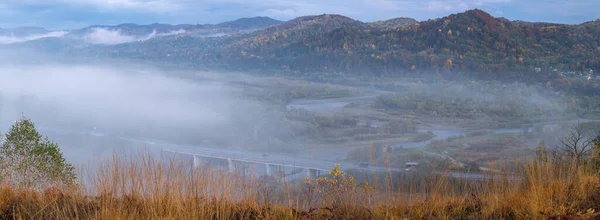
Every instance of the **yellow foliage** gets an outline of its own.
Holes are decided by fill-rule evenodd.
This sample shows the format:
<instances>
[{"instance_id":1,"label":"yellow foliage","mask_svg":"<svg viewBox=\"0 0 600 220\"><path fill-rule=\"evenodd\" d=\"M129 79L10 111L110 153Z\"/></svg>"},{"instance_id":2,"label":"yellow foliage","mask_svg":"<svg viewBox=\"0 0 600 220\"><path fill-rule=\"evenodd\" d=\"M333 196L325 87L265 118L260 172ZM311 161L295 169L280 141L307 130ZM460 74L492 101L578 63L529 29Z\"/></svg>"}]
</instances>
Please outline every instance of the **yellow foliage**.
<instances>
[{"instance_id":1,"label":"yellow foliage","mask_svg":"<svg viewBox=\"0 0 600 220\"><path fill-rule=\"evenodd\" d=\"M451 59L449 59L445 62L444 67L446 69L450 69L453 65L453 63Z\"/></svg>"},{"instance_id":2,"label":"yellow foliage","mask_svg":"<svg viewBox=\"0 0 600 220\"><path fill-rule=\"evenodd\" d=\"M450 35L452 35L452 30L450 30L452 29L448 30L447 34Z\"/></svg>"}]
</instances>

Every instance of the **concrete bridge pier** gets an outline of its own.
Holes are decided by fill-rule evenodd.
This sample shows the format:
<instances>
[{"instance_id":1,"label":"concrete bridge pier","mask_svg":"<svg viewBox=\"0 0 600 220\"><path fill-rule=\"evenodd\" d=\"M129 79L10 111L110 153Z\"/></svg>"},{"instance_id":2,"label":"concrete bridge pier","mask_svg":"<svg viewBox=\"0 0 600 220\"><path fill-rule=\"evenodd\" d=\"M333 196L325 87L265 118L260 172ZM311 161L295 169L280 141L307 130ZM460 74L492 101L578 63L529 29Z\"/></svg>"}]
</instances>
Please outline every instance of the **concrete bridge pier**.
<instances>
[{"instance_id":1,"label":"concrete bridge pier","mask_svg":"<svg viewBox=\"0 0 600 220\"><path fill-rule=\"evenodd\" d=\"M228 168L229 172L234 172L235 170L235 168L233 162L231 158L228 158L227 160L228 164Z\"/></svg>"},{"instance_id":2,"label":"concrete bridge pier","mask_svg":"<svg viewBox=\"0 0 600 220\"><path fill-rule=\"evenodd\" d=\"M203 164L202 165L202 160L201 156L197 155L193 155L193 166L194 168L198 168L202 166Z\"/></svg>"},{"instance_id":3,"label":"concrete bridge pier","mask_svg":"<svg viewBox=\"0 0 600 220\"><path fill-rule=\"evenodd\" d=\"M272 175L271 172L271 165L267 163L266 165L265 163L265 172L266 176L270 176Z\"/></svg>"},{"instance_id":4,"label":"concrete bridge pier","mask_svg":"<svg viewBox=\"0 0 600 220\"><path fill-rule=\"evenodd\" d=\"M313 178L318 177L320 173L319 170L315 169L306 168L305 171L306 169L306 176L309 178Z\"/></svg>"},{"instance_id":5,"label":"concrete bridge pier","mask_svg":"<svg viewBox=\"0 0 600 220\"><path fill-rule=\"evenodd\" d=\"M238 167L237 167L240 173L241 177L245 179L246 178L249 176L249 165L245 163L240 164Z\"/></svg>"},{"instance_id":6,"label":"concrete bridge pier","mask_svg":"<svg viewBox=\"0 0 600 220\"><path fill-rule=\"evenodd\" d=\"M281 177L286 175L283 168L285 167L281 165L265 164L265 175L270 176L274 176Z\"/></svg>"}]
</instances>

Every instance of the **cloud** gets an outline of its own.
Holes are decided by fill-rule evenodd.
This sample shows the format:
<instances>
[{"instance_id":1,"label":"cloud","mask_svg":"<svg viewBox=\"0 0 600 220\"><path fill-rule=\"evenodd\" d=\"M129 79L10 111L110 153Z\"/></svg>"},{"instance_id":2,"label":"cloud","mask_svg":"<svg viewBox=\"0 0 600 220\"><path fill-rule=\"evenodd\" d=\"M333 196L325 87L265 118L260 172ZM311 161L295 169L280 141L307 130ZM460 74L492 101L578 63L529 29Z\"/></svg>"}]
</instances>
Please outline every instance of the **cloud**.
<instances>
[{"instance_id":1,"label":"cloud","mask_svg":"<svg viewBox=\"0 0 600 220\"><path fill-rule=\"evenodd\" d=\"M388 19L399 17L410 17L420 20L425 20L476 8L490 12L503 11L506 18L518 20L561 20L568 23L579 23L591 20L596 20L599 16L592 10L600 6L600 1L591 0L569 1L558 3L550 1L534 0L529 1L507 0L330 0L326 1L318 0L3 0L0 4L0 22L9 22L0 25L37 24L42 24L47 27L56 27L75 26L79 28L95 24L112 24L133 22L134 23L186 23L190 24L205 23L216 23L237 19L242 17L261 16L268 16L282 20L288 20L300 16L328 13L340 14L364 21L370 21Z\"/></svg>"},{"instance_id":2,"label":"cloud","mask_svg":"<svg viewBox=\"0 0 600 220\"><path fill-rule=\"evenodd\" d=\"M463 11L479 7L482 7L498 5L510 3L513 0L433 0L428 2L427 7L427 11L433 11L454 12Z\"/></svg>"},{"instance_id":3,"label":"cloud","mask_svg":"<svg viewBox=\"0 0 600 220\"><path fill-rule=\"evenodd\" d=\"M5 5L15 5L19 7L39 6L47 6L66 5L84 7L91 7L103 10L120 10L124 9L129 10L143 10L155 12L172 12L181 9L181 6L184 0L6 0Z\"/></svg>"},{"instance_id":4,"label":"cloud","mask_svg":"<svg viewBox=\"0 0 600 220\"><path fill-rule=\"evenodd\" d=\"M145 41L151 39L155 37L160 37L185 33L186 31L182 29L175 31L164 33L157 33L156 30L149 34L144 36L135 36L123 34L120 29L114 30L109 29L105 28L93 28L91 32L83 37L83 39L86 43L95 44L113 45L118 44L134 42L139 41Z\"/></svg>"},{"instance_id":5,"label":"cloud","mask_svg":"<svg viewBox=\"0 0 600 220\"><path fill-rule=\"evenodd\" d=\"M0 35L0 44L8 44L25 42L45 38L53 37L58 38L62 37L68 33L69 32L61 31L57 31L53 32L49 32L44 34L31 35L22 37L20 37L13 35Z\"/></svg>"}]
</instances>

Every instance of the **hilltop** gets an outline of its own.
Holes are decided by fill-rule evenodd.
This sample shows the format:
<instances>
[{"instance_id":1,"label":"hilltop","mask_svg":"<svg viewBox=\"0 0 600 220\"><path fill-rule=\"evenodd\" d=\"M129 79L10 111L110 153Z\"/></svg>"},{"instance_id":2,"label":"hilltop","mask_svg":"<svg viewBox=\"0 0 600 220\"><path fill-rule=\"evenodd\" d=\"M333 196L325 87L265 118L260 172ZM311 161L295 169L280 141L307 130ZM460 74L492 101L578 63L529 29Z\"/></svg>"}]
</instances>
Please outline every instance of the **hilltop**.
<instances>
[{"instance_id":1,"label":"hilltop","mask_svg":"<svg viewBox=\"0 0 600 220\"><path fill-rule=\"evenodd\" d=\"M118 52L117 57L136 57L144 59L163 59L166 54L172 55L167 59L176 62L191 62L197 65L213 66L217 65L235 69L255 69L281 71L299 74L310 72L341 72L374 75L400 75L423 71L436 73L451 72L477 73L477 77L515 80L523 77L521 73L541 67L561 66L568 69L589 68L600 69L600 41L595 36L600 36L600 29L597 22L590 22L578 25L569 25L538 23L527 23L494 17L482 10L472 10L437 19L433 19L417 23L413 20L400 18L381 22L365 23L340 15L322 15L301 17L246 34L210 39L177 36L109 48L96 48L93 52L107 55L108 51ZM539 77L530 75L525 77Z\"/></svg>"},{"instance_id":2,"label":"hilltop","mask_svg":"<svg viewBox=\"0 0 600 220\"><path fill-rule=\"evenodd\" d=\"M260 17L244 18L238 19L233 21L225 22L216 25L216 26L223 27L227 27L241 29L250 29L254 28L258 29L267 27L283 23L282 21L277 20L267 17L262 17L258 16Z\"/></svg>"},{"instance_id":3,"label":"hilltop","mask_svg":"<svg viewBox=\"0 0 600 220\"><path fill-rule=\"evenodd\" d=\"M515 81L546 81L556 79L556 69L581 72L587 69L600 69L600 29L600 22L596 21L573 25L517 21L494 17L484 11L477 9L421 22L408 18L400 18L368 23L340 15L328 14L301 17L285 22L263 17L246 18L214 25L176 25L158 24L144 25L124 24L117 26L94 26L79 31L84 31L100 27L111 30L120 30L119 34L129 34L138 37L104 46L83 46L73 47L66 43L53 42L54 45L65 45L61 50L52 50L75 56L112 57L188 64L210 68L218 67L233 70L275 72L296 75L319 75L323 73L342 73L346 75L377 76L397 76L431 74L450 78L461 77ZM28 47L45 47L44 43L27 43Z\"/></svg>"},{"instance_id":4,"label":"hilltop","mask_svg":"<svg viewBox=\"0 0 600 220\"><path fill-rule=\"evenodd\" d=\"M16 28L11 28L3 29L5 28L0 28L0 35L25 36L39 34L45 34L51 32L51 31L38 27L20 27Z\"/></svg>"}]
</instances>

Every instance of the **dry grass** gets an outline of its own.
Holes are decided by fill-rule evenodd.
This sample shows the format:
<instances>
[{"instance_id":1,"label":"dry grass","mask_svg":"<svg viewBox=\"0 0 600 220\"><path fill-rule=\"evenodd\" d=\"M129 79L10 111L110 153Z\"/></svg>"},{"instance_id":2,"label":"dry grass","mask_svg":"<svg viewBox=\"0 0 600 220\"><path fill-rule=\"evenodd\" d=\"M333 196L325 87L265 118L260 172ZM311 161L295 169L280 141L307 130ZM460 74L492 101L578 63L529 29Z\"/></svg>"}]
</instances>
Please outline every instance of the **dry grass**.
<instances>
[{"instance_id":1,"label":"dry grass","mask_svg":"<svg viewBox=\"0 0 600 220\"><path fill-rule=\"evenodd\" d=\"M559 169L550 164L530 163L516 166L521 181L509 181L508 177L482 181L462 181L431 174L396 180L385 178L377 184L358 186L351 175L335 171L328 177L301 183L278 183L256 178L245 178L239 174L201 169L189 169L189 164L163 161L144 154L128 158L115 157L111 160L81 174L82 186L70 189L51 188L41 191L6 186L0 187L0 219L588 219L597 218L600 207L600 184L598 178L573 167Z\"/></svg>"}]
</instances>

